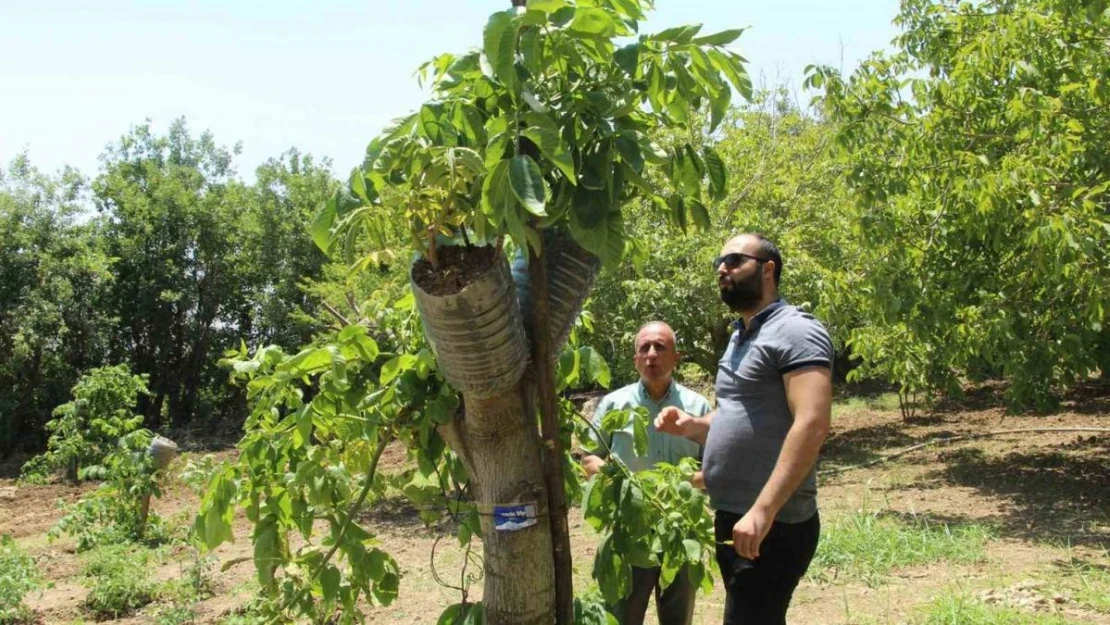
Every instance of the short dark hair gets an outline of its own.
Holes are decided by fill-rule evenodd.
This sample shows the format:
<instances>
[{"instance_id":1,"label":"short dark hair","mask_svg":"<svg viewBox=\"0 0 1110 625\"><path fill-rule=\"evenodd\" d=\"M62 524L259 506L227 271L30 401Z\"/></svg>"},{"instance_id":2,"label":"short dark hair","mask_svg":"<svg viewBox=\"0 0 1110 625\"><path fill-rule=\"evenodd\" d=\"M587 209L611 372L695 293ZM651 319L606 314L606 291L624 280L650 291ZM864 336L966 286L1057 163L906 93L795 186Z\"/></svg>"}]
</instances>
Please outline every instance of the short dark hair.
<instances>
[{"instance_id":1,"label":"short dark hair","mask_svg":"<svg viewBox=\"0 0 1110 625\"><path fill-rule=\"evenodd\" d=\"M763 258L774 262L774 281L777 288L779 286L783 267L781 254L776 244L762 234L756 233L752 233L759 243L759 247L760 251L759 255Z\"/></svg>"}]
</instances>

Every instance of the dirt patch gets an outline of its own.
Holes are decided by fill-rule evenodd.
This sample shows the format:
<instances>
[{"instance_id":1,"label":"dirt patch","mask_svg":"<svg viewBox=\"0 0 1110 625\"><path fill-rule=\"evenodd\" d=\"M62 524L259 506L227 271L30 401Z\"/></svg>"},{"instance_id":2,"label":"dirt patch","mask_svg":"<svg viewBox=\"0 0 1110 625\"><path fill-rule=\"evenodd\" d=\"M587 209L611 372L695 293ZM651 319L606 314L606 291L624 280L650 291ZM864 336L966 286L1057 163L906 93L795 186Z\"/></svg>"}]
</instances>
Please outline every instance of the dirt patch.
<instances>
[{"instance_id":1,"label":"dirt patch","mask_svg":"<svg viewBox=\"0 0 1110 625\"><path fill-rule=\"evenodd\" d=\"M441 296L457 294L491 268L500 257L499 251L493 246L472 247L460 246L444 246L438 248L439 269L435 269L427 258L422 258L415 263L412 270L413 279L419 287L430 295Z\"/></svg>"},{"instance_id":2,"label":"dirt patch","mask_svg":"<svg viewBox=\"0 0 1110 625\"><path fill-rule=\"evenodd\" d=\"M927 518L930 523L986 525L992 532L983 561L972 564L941 563L897 569L877 588L854 582L820 583L806 579L798 589L790 613L791 624L911 623L925 603L956 588L980 603L1013 607L1033 615L1058 614L1078 623L1110 624L1110 614L1096 612L1050 582L1065 566L1080 562L1089 570L1110 571L1110 436L1068 433L1038 433L930 446L889 462L820 478L821 513L828 517L867 509L907 520ZM391 606L368 608L367 622L421 625L435 622L444 607L461 600L465 586L468 601L482 598L480 542L469 552L458 544L455 525L446 519L428 526L421 519L421 509L392 494L367 511L360 521L398 562L402 573L400 596ZM1101 395L1083 395L1066 403L1068 410L1051 416L1009 415L989 399L977 397L962 410L947 410L904 421L898 411L862 409L839 415L822 455L822 468L849 467L937 438L996 429L1036 427L1110 427L1110 414ZM37 559L41 571L55 586L27 598L42 623L67 623L87 618L81 607L86 591L80 575L81 560L67 540L49 542L44 535L60 516L56 501L73 502L88 488L62 485L28 486L0 479L0 531L15 535L19 544ZM256 586L249 526L240 514L233 527L238 541L217 549L210 569L215 595L194 605L196 623L220 623L247 602ZM580 510L572 509L569 517L576 589L589 588L592 559L600 538L582 520ZM198 501L185 483L172 482L153 509L180 524L188 523ZM698 596L694 624L721 623L723 592L718 586L711 594ZM397 443L386 449L379 467L393 475L413 466L404 447ZM175 551L153 571L158 580L181 577L190 555ZM115 623L154 623L157 606ZM216 454L218 459L234 458L232 451Z\"/></svg>"}]
</instances>

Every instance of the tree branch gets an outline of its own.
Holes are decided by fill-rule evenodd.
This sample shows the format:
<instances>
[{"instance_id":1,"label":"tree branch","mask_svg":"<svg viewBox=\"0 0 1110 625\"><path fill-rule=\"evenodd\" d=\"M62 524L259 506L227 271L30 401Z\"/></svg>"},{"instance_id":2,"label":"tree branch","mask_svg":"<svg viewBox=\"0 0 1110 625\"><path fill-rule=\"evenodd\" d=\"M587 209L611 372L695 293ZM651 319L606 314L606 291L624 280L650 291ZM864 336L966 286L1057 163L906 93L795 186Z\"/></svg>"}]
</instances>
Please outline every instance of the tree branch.
<instances>
[{"instance_id":1,"label":"tree branch","mask_svg":"<svg viewBox=\"0 0 1110 625\"><path fill-rule=\"evenodd\" d=\"M344 327L352 325L350 321L329 303L325 300L321 300L322 307L338 321Z\"/></svg>"}]
</instances>

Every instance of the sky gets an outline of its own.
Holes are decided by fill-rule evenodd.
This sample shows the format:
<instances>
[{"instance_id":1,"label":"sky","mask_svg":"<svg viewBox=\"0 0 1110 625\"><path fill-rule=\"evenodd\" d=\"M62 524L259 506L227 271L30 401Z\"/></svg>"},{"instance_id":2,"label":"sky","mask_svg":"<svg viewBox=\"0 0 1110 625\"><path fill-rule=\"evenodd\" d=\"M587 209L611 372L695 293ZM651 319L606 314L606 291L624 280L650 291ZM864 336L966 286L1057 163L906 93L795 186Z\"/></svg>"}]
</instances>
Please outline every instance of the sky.
<instances>
[{"instance_id":1,"label":"sky","mask_svg":"<svg viewBox=\"0 0 1110 625\"><path fill-rule=\"evenodd\" d=\"M254 167L292 147L332 162L335 173L344 174L360 162L367 143L392 119L416 108L426 98L412 74L421 63L442 52L463 52L480 45L482 29L490 13L508 6L508 0L99 0L0 1L0 168L25 150L36 167L49 172L70 164L90 176L99 172L99 155L132 127L149 119L160 133L182 115L194 133L210 130L219 144L243 146L236 163L241 176L252 181ZM656 9L640 27L645 33L680 24L703 23L705 33L740 27L749 28L731 47L746 57L756 86L783 84L800 93L804 66L822 62L848 71L873 51L886 48L898 32L892 21L898 10L898 0L656 0Z\"/></svg>"}]
</instances>

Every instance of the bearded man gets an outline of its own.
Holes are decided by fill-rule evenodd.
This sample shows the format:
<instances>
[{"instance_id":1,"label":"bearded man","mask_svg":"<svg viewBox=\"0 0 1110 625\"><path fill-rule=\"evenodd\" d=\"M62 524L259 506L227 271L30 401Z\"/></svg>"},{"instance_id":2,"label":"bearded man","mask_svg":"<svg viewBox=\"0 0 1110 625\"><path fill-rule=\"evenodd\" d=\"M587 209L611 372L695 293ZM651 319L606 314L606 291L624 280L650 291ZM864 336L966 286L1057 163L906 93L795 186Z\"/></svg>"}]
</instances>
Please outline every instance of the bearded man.
<instances>
[{"instance_id":1,"label":"bearded man","mask_svg":"<svg viewBox=\"0 0 1110 625\"><path fill-rule=\"evenodd\" d=\"M715 512L716 556L726 591L724 625L784 625L792 594L814 556L820 532L815 467L819 450L830 429L833 347L827 331L816 318L779 298L778 290L784 262L773 242L758 234L744 234L729 240L713 263L722 301L741 317L719 364L715 385L717 409L701 418L676 408L664 408L655 419L655 429L705 444L703 467L705 485Z\"/></svg>"}]
</instances>

